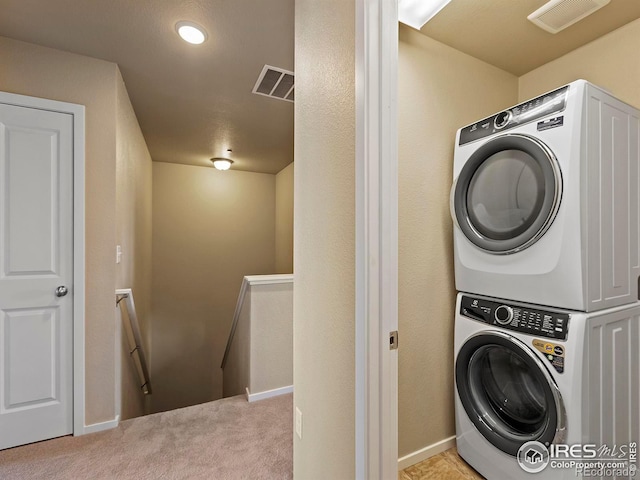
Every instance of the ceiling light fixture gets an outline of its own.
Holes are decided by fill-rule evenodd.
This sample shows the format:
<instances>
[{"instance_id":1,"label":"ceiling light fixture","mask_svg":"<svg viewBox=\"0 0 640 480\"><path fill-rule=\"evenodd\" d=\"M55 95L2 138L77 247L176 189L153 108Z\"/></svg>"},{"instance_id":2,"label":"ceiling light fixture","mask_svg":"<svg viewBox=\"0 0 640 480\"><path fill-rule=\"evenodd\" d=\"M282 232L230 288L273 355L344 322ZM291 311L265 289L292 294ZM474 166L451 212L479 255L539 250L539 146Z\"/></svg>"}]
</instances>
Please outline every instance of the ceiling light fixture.
<instances>
[{"instance_id":1,"label":"ceiling light fixture","mask_svg":"<svg viewBox=\"0 0 640 480\"><path fill-rule=\"evenodd\" d=\"M229 159L223 158L211 158L213 159L209 159L212 161L215 168L222 171L229 170L229 169L233 163L233 161Z\"/></svg>"},{"instance_id":2,"label":"ceiling light fixture","mask_svg":"<svg viewBox=\"0 0 640 480\"><path fill-rule=\"evenodd\" d=\"M451 0L399 0L398 9L398 20L403 23L418 30L419 30L430 20L444 8Z\"/></svg>"},{"instance_id":3,"label":"ceiling light fixture","mask_svg":"<svg viewBox=\"0 0 640 480\"><path fill-rule=\"evenodd\" d=\"M192 22L185 21L181 21L176 24L176 31L182 39L189 43L196 45L201 44L207 40L207 34L204 28Z\"/></svg>"}]
</instances>

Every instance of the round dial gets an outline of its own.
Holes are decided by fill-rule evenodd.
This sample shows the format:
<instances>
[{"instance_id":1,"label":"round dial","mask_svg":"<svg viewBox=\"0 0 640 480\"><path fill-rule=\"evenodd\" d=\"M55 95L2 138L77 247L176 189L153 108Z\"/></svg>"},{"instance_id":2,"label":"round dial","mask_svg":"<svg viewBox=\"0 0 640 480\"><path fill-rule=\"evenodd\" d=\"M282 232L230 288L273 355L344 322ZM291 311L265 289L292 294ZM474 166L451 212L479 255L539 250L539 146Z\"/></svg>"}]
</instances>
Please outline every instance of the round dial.
<instances>
[{"instance_id":1,"label":"round dial","mask_svg":"<svg viewBox=\"0 0 640 480\"><path fill-rule=\"evenodd\" d=\"M513 318L513 310L510 306L502 305L495 309L494 316L496 320L499 324L504 325L510 323Z\"/></svg>"},{"instance_id":2,"label":"round dial","mask_svg":"<svg viewBox=\"0 0 640 480\"><path fill-rule=\"evenodd\" d=\"M495 116L494 121L494 125L496 129L500 129L504 128L508 124L512 117L512 115L511 111L507 110L500 113Z\"/></svg>"}]
</instances>

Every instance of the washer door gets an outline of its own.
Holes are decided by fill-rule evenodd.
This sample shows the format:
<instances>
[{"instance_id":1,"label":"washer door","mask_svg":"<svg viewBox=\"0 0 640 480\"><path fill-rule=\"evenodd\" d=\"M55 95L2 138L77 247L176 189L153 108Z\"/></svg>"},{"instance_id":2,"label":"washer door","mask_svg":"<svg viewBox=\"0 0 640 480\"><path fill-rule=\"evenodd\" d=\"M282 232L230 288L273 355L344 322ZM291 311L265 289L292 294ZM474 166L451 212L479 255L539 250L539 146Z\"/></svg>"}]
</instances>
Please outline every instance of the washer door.
<instances>
[{"instance_id":1,"label":"washer door","mask_svg":"<svg viewBox=\"0 0 640 480\"><path fill-rule=\"evenodd\" d=\"M452 212L455 220L466 237L479 248L494 254L509 254L525 249L537 241L551 225L559 208L562 192L562 183L560 169L555 155L545 144L536 138L520 134L505 134L490 140L473 153L462 169L452 189Z\"/></svg>"},{"instance_id":2,"label":"washer door","mask_svg":"<svg viewBox=\"0 0 640 480\"><path fill-rule=\"evenodd\" d=\"M505 453L516 456L520 446L526 442L536 440L547 445L564 439L566 416L561 395L553 379L540 359L523 343L510 335L497 331L478 333L467 340L458 353L455 366L457 391L465 411L480 433L491 443Z\"/></svg>"}]
</instances>

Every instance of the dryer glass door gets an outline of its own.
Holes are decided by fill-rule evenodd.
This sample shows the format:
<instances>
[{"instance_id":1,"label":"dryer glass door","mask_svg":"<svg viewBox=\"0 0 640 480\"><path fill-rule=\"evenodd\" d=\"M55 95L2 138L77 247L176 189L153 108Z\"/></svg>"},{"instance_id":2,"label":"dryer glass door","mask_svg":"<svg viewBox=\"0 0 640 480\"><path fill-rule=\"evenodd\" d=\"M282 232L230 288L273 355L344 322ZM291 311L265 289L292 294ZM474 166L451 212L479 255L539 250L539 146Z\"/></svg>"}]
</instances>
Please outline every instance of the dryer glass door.
<instances>
[{"instance_id":1,"label":"dryer glass door","mask_svg":"<svg viewBox=\"0 0 640 480\"><path fill-rule=\"evenodd\" d=\"M557 160L549 148L536 138L519 134L506 134L497 137L482 145L466 162L455 184L452 197L454 216L458 225L468 239L481 249L496 254L505 254L517 252L535 243L549 228L559 208L562 186L560 171Z\"/></svg>"},{"instance_id":2,"label":"dryer glass door","mask_svg":"<svg viewBox=\"0 0 640 480\"><path fill-rule=\"evenodd\" d=\"M564 433L565 414L560 392L545 366L527 346L512 336L499 332L484 332L471 337L462 347L456 360L456 387L462 404L469 418L484 437L495 446L504 452L515 456L523 443L535 440L547 444L561 440Z\"/></svg>"}]
</instances>

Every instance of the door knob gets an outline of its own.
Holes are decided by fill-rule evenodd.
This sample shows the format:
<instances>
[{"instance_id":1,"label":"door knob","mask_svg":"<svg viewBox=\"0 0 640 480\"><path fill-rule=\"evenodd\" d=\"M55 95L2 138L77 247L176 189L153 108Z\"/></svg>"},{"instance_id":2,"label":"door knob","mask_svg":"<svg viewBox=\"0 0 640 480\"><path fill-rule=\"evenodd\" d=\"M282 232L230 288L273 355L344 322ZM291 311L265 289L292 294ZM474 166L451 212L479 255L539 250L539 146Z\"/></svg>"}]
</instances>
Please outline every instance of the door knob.
<instances>
[{"instance_id":1,"label":"door knob","mask_svg":"<svg viewBox=\"0 0 640 480\"><path fill-rule=\"evenodd\" d=\"M58 286L55 291L55 295L58 297L63 297L67 295L68 291L67 287L65 286Z\"/></svg>"}]
</instances>

